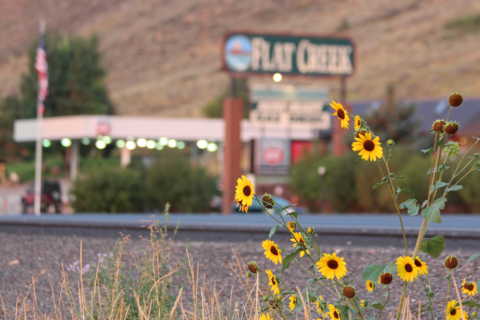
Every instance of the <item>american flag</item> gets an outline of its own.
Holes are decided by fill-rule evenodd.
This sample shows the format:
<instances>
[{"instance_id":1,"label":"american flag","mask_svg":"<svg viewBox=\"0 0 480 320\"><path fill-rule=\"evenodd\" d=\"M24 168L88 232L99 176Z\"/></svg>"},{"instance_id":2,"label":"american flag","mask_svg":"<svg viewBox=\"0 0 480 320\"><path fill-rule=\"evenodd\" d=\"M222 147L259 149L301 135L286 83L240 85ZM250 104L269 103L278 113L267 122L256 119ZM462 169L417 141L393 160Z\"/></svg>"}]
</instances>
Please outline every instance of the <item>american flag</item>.
<instances>
[{"instance_id":1,"label":"american flag","mask_svg":"<svg viewBox=\"0 0 480 320\"><path fill-rule=\"evenodd\" d=\"M44 108L44 102L47 96L48 92L48 66L44 39L43 36L40 40L39 45L37 49L36 56L35 68L37 72L38 78L38 104L39 112L43 114Z\"/></svg>"}]
</instances>

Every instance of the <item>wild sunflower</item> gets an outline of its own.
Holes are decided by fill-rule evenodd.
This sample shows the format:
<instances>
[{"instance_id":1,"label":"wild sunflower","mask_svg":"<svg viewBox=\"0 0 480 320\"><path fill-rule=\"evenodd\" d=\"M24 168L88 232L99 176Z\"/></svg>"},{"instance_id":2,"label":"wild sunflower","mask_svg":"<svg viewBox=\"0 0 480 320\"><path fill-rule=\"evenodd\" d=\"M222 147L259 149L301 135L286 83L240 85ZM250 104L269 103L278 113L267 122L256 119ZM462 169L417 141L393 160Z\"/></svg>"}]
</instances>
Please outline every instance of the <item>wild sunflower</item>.
<instances>
[{"instance_id":1,"label":"wild sunflower","mask_svg":"<svg viewBox=\"0 0 480 320\"><path fill-rule=\"evenodd\" d=\"M327 312L326 311L326 307L327 307L323 296L319 296L314 302L314 303L316 307L316 311L319 315L324 316L326 316Z\"/></svg>"},{"instance_id":2,"label":"wild sunflower","mask_svg":"<svg viewBox=\"0 0 480 320\"><path fill-rule=\"evenodd\" d=\"M445 319L448 320L458 320L462 319L462 311L460 307L460 306L456 300L450 300L447 304L445 311ZM464 312L463 313L465 319L468 319L468 315Z\"/></svg>"},{"instance_id":3,"label":"wild sunflower","mask_svg":"<svg viewBox=\"0 0 480 320\"><path fill-rule=\"evenodd\" d=\"M289 298L289 310L292 311L296 308L297 302L297 296L295 295L291 295Z\"/></svg>"},{"instance_id":4,"label":"wild sunflower","mask_svg":"<svg viewBox=\"0 0 480 320\"><path fill-rule=\"evenodd\" d=\"M341 319L340 312L334 305L330 304L328 306L330 319L333 320L337 320Z\"/></svg>"},{"instance_id":5,"label":"wild sunflower","mask_svg":"<svg viewBox=\"0 0 480 320\"><path fill-rule=\"evenodd\" d=\"M373 292L375 289L375 285L371 280L367 280L365 283L366 290L369 292Z\"/></svg>"},{"instance_id":6,"label":"wild sunflower","mask_svg":"<svg viewBox=\"0 0 480 320\"><path fill-rule=\"evenodd\" d=\"M428 273L428 265L422 260L418 257L417 256L414 260L414 263L418 270L418 274L421 275L427 275Z\"/></svg>"},{"instance_id":7,"label":"wild sunflower","mask_svg":"<svg viewBox=\"0 0 480 320\"><path fill-rule=\"evenodd\" d=\"M472 281L473 282L468 282L464 279L462 282L462 292L467 295L471 296L475 296L478 292L477 285L477 283Z\"/></svg>"},{"instance_id":8,"label":"wild sunflower","mask_svg":"<svg viewBox=\"0 0 480 320\"><path fill-rule=\"evenodd\" d=\"M261 313L259 319L260 320L272 320L272 318L269 313Z\"/></svg>"},{"instance_id":9,"label":"wild sunflower","mask_svg":"<svg viewBox=\"0 0 480 320\"><path fill-rule=\"evenodd\" d=\"M349 123L350 119L349 115L347 111L343 106L343 105L335 101L331 101L330 106L336 111L331 114L335 116L340 120L340 124L341 128L349 129Z\"/></svg>"},{"instance_id":10,"label":"wild sunflower","mask_svg":"<svg viewBox=\"0 0 480 320\"><path fill-rule=\"evenodd\" d=\"M363 299L362 298L359 302L360 307L365 308L366 306L367 305L365 300Z\"/></svg>"},{"instance_id":11,"label":"wild sunflower","mask_svg":"<svg viewBox=\"0 0 480 320\"><path fill-rule=\"evenodd\" d=\"M247 212L252 203L255 194L255 190L254 186L250 180L246 176L242 175L241 177L237 179L235 190L235 201L239 204L241 212Z\"/></svg>"},{"instance_id":12,"label":"wild sunflower","mask_svg":"<svg viewBox=\"0 0 480 320\"><path fill-rule=\"evenodd\" d=\"M341 279L346 275L347 271L346 263L342 257L337 257L336 253L328 254L324 253L320 259L316 262L316 266L318 270L325 278L330 279L335 279L333 278Z\"/></svg>"},{"instance_id":13,"label":"wild sunflower","mask_svg":"<svg viewBox=\"0 0 480 320\"><path fill-rule=\"evenodd\" d=\"M359 131L361 127L362 121L361 117L359 115L355 115L354 118L354 129L355 131Z\"/></svg>"},{"instance_id":14,"label":"wild sunflower","mask_svg":"<svg viewBox=\"0 0 480 320\"><path fill-rule=\"evenodd\" d=\"M295 248L299 248L304 249L299 252L300 257L302 257L306 254L308 255L310 250L306 249L305 242L303 235L299 232L293 232L292 234L293 236L294 237L289 240L292 242L292 246Z\"/></svg>"},{"instance_id":15,"label":"wild sunflower","mask_svg":"<svg viewBox=\"0 0 480 320\"><path fill-rule=\"evenodd\" d=\"M268 282L271 288L271 291L275 294L280 294L280 289L277 278L273 273L272 270L269 269L264 271L266 272L268 278Z\"/></svg>"},{"instance_id":16,"label":"wild sunflower","mask_svg":"<svg viewBox=\"0 0 480 320\"><path fill-rule=\"evenodd\" d=\"M294 232L296 229L296 222L292 221L288 221L290 222L287 222L287 227L290 232Z\"/></svg>"},{"instance_id":17,"label":"wild sunflower","mask_svg":"<svg viewBox=\"0 0 480 320\"><path fill-rule=\"evenodd\" d=\"M364 132L366 133L361 133L357 136L352 144L352 150L358 153L361 158L366 161L375 161L383 157L383 149L381 145L380 138L378 137L373 137L371 132Z\"/></svg>"},{"instance_id":18,"label":"wild sunflower","mask_svg":"<svg viewBox=\"0 0 480 320\"><path fill-rule=\"evenodd\" d=\"M271 240L265 240L262 242L262 246L264 249L264 253L267 259L271 260L274 264L278 264L282 263L282 259L281 250L275 242Z\"/></svg>"},{"instance_id":19,"label":"wild sunflower","mask_svg":"<svg viewBox=\"0 0 480 320\"><path fill-rule=\"evenodd\" d=\"M403 281L410 282L415 280L418 276L418 269L419 268L415 267L415 263L413 258L408 256L402 256L397 258L396 262L397 266L397 272L399 276Z\"/></svg>"}]
</instances>

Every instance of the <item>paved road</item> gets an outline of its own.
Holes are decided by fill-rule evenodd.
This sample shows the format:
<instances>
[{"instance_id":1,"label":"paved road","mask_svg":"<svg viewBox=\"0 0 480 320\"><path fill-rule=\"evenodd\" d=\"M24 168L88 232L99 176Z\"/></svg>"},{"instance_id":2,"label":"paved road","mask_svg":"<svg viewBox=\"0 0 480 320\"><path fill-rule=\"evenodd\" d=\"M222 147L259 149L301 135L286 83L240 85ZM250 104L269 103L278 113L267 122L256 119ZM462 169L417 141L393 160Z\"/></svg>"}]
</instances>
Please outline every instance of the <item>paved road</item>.
<instances>
[{"instance_id":1,"label":"paved road","mask_svg":"<svg viewBox=\"0 0 480 320\"><path fill-rule=\"evenodd\" d=\"M234 214L227 216L215 214L177 214L166 216L162 215L132 214L113 215L107 214L79 214L77 215L46 215L38 217L31 215L16 215L0 216L0 226L25 226L95 228L136 229L144 229L152 224L159 224L184 231L250 232L251 233L268 231L275 224L268 216L261 214ZM373 214L369 215L351 214L325 214L321 215L301 215L301 221L306 226L311 226L324 235L344 235L391 236L396 237L400 234L398 218L393 214ZM430 227L430 234L442 234L448 237L480 239L480 215L445 215L441 224L432 223ZM405 224L408 234L412 235L416 233L422 217L407 217L405 219Z\"/></svg>"}]
</instances>

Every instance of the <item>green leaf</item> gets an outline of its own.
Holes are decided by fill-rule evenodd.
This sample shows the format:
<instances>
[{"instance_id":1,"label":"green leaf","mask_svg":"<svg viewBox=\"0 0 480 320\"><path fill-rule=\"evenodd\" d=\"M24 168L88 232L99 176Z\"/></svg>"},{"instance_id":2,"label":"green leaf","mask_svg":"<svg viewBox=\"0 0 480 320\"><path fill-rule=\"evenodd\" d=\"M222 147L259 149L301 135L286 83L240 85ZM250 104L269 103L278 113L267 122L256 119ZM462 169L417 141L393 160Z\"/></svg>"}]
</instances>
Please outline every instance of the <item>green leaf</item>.
<instances>
[{"instance_id":1,"label":"green leaf","mask_svg":"<svg viewBox=\"0 0 480 320\"><path fill-rule=\"evenodd\" d=\"M384 271L387 266L383 264L384 265L371 264L373 265L368 265L364 270L362 274L362 276L364 280L370 280L374 282L375 282L379 279L378 278Z\"/></svg>"},{"instance_id":2,"label":"green leaf","mask_svg":"<svg viewBox=\"0 0 480 320\"><path fill-rule=\"evenodd\" d=\"M436 223L441 223L441 211L445 206L446 200L445 196L440 198L436 199L430 206L423 210L422 215L429 221Z\"/></svg>"},{"instance_id":3,"label":"green leaf","mask_svg":"<svg viewBox=\"0 0 480 320\"><path fill-rule=\"evenodd\" d=\"M270 240L273 236L278 230L280 226L281 225L276 224L278 225L274 225L270 230L268 238L269 237Z\"/></svg>"},{"instance_id":4,"label":"green leaf","mask_svg":"<svg viewBox=\"0 0 480 320\"><path fill-rule=\"evenodd\" d=\"M478 254L474 254L469 257L466 262L468 263L473 261L480 257L480 253L476 253Z\"/></svg>"},{"instance_id":5,"label":"green leaf","mask_svg":"<svg viewBox=\"0 0 480 320\"><path fill-rule=\"evenodd\" d=\"M388 183L388 178L389 177L385 176L381 178L381 180L376 183L372 186L372 189L375 190L384 185Z\"/></svg>"},{"instance_id":6,"label":"green leaf","mask_svg":"<svg viewBox=\"0 0 480 320\"><path fill-rule=\"evenodd\" d=\"M391 273L393 275L395 274L397 269L396 264L395 262L389 262L391 263L387 264L383 272L384 273Z\"/></svg>"},{"instance_id":7,"label":"green leaf","mask_svg":"<svg viewBox=\"0 0 480 320\"><path fill-rule=\"evenodd\" d=\"M465 306L467 306L475 308L480 308L480 304L472 300L467 300L469 301L464 301L461 303Z\"/></svg>"},{"instance_id":8,"label":"green leaf","mask_svg":"<svg viewBox=\"0 0 480 320\"><path fill-rule=\"evenodd\" d=\"M400 209L407 209L407 211L408 215L413 216L418 215L419 211L419 207L416 199L415 199L412 198L405 201L400 204Z\"/></svg>"},{"instance_id":9,"label":"green leaf","mask_svg":"<svg viewBox=\"0 0 480 320\"><path fill-rule=\"evenodd\" d=\"M378 302L373 302L371 306L376 309L381 310L385 309L384 308L384 305L382 303Z\"/></svg>"},{"instance_id":10,"label":"green leaf","mask_svg":"<svg viewBox=\"0 0 480 320\"><path fill-rule=\"evenodd\" d=\"M293 260L298 254L298 253L303 250L299 249L298 249L293 252L289 254L283 259L282 264L282 271L286 270L290 265L290 264Z\"/></svg>"},{"instance_id":11,"label":"green leaf","mask_svg":"<svg viewBox=\"0 0 480 320\"><path fill-rule=\"evenodd\" d=\"M428 148L424 149L421 149L420 151L425 154L427 154L431 152L432 150L432 148Z\"/></svg>"},{"instance_id":12,"label":"green leaf","mask_svg":"<svg viewBox=\"0 0 480 320\"><path fill-rule=\"evenodd\" d=\"M461 185L454 185L452 186L451 186L445 189L447 190L444 191L449 192L454 191L458 191L463 189L463 186Z\"/></svg>"},{"instance_id":13,"label":"green leaf","mask_svg":"<svg viewBox=\"0 0 480 320\"><path fill-rule=\"evenodd\" d=\"M421 244L420 250L428 254L432 257L434 258L438 258L441 254L445 247L445 240L443 236L434 236L434 237L427 239L423 240Z\"/></svg>"},{"instance_id":14,"label":"green leaf","mask_svg":"<svg viewBox=\"0 0 480 320\"><path fill-rule=\"evenodd\" d=\"M448 183L442 181L438 181L434 184L433 189L433 190L437 190L442 188L448 185Z\"/></svg>"}]
</instances>

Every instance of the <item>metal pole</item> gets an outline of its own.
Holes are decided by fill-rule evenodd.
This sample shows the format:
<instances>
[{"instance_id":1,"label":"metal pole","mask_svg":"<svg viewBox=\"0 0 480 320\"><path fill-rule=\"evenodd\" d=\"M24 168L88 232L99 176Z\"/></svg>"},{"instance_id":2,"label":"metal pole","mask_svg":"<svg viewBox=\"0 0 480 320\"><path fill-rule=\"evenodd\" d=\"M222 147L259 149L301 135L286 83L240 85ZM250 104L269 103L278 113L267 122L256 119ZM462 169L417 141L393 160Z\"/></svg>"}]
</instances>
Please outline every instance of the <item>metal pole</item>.
<instances>
[{"instance_id":1,"label":"metal pole","mask_svg":"<svg viewBox=\"0 0 480 320\"><path fill-rule=\"evenodd\" d=\"M34 196L34 214L38 216L41 214L41 197L42 165L42 129L43 111L43 107L40 101L37 101L37 119L36 124L37 124L35 156L35 173Z\"/></svg>"}]
</instances>

